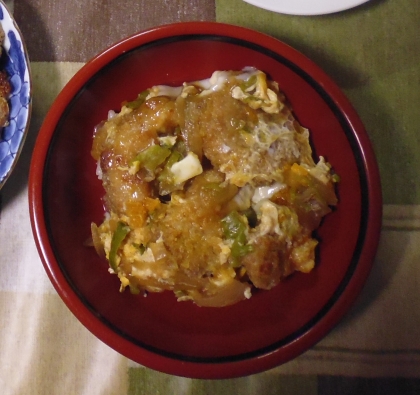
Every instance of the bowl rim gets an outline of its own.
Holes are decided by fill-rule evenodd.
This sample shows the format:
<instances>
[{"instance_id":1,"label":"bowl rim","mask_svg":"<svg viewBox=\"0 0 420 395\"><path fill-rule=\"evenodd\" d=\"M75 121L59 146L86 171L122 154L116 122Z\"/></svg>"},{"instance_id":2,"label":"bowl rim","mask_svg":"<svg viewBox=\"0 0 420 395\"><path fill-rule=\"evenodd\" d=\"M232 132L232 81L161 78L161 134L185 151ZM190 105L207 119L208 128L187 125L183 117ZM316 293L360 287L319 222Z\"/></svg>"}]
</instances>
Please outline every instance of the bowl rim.
<instances>
[{"instance_id":1,"label":"bowl rim","mask_svg":"<svg viewBox=\"0 0 420 395\"><path fill-rule=\"evenodd\" d=\"M143 30L119 41L98 54L84 65L70 80L59 94L50 109L40 130L35 146L30 167L28 192L31 225L37 249L49 278L57 292L70 310L86 328L102 341L123 355L150 368L171 374L193 378L221 379L244 376L268 370L295 358L321 340L342 318L353 303L363 287L372 267L379 240L382 214L382 199L379 172L374 153L368 136L360 118L346 97L330 77L310 59L295 49L273 37L248 28L217 22L180 22ZM126 339L116 336L114 331L98 320L94 314L78 299L58 265L52 247L46 240L47 231L44 214L42 179L49 147L56 128L66 107L92 76L109 63L126 52L148 43L169 37L191 35L209 35L240 39L266 48L286 58L316 80L328 94L331 100L342 110L346 120L353 129L358 131L357 138L362 155L361 159L366 172L368 203L366 233L360 258L351 280L336 302L323 317L322 321L317 323L293 342L257 357L220 363L195 362L176 359L155 353L133 344Z\"/></svg>"}]
</instances>

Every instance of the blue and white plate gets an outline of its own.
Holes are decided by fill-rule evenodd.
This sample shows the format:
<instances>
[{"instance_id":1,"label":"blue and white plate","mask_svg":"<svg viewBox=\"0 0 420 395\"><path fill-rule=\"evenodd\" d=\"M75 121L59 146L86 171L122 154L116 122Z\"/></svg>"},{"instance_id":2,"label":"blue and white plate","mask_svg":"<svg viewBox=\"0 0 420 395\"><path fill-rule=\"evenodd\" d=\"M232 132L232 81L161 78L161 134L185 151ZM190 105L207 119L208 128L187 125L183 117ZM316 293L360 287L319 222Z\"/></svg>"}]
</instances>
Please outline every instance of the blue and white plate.
<instances>
[{"instance_id":1,"label":"blue and white plate","mask_svg":"<svg viewBox=\"0 0 420 395\"><path fill-rule=\"evenodd\" d=\"M19 29L9 11L2 1L0 1L0 22L5 34L4 42L0 44L3 48L0 60L0 68L6 71L10 79L11 91L8 101L10 110L8 125L0 130L0 189L2 188L13 169L17 161L23 146L28 130L31 112L32 102L32 93L30 75L29 61L26 49Z\"/></svg>"}]
</instances>

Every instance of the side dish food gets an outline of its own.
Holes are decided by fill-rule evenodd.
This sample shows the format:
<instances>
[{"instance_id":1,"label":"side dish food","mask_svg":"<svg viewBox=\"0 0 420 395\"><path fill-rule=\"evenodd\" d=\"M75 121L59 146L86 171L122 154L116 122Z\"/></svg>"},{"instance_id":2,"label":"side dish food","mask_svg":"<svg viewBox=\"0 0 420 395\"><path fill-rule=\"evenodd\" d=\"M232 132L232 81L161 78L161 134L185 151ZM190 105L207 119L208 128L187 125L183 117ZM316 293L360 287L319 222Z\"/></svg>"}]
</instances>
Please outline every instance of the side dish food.
<instances>
[{"instance_id":1,"label":"side dish food","mask_svg":"<svg viewBox=\"0 0 420 395\"><path fill-rule=\"evenodd\" d=\"M10 109L9 111L8 99L11 89L9 78L6 71L0 69L0 128L2 128L8 124L9 115ZM3 43L5 36L3 29L0 24L0 43ZM3 49L0 45L0 58L2 55Z\"/></svg>"},{"instance_id":2,"label":"side dish food","mask_svg":"<svg viewBox=\"0 0 420 395\"><path fill-rule=\"evenodd\" d=\"M208 79L184 84L179 87L155 86L139 94L136 100L124 103L118 113L110 111L108 119L96 127L91 155L97 162L97 173L105 189L106 217L100 225L92 224L92 237L96 250L109 261L110 272L117 274L121 282L121 290L127 287L134 293L172 290L179 301L192 300L198 305L220 307L251 297L253 287L268 290L296 271L307 273L314 269L316 241L311 234L319 227L321 220L337 202L334 186L336 177L322 156L315 164L309 142L309 132L296 121L277 83L268 79L264 72L251 68L240 71L217 71Z\"/></svg>"}]
</instances>

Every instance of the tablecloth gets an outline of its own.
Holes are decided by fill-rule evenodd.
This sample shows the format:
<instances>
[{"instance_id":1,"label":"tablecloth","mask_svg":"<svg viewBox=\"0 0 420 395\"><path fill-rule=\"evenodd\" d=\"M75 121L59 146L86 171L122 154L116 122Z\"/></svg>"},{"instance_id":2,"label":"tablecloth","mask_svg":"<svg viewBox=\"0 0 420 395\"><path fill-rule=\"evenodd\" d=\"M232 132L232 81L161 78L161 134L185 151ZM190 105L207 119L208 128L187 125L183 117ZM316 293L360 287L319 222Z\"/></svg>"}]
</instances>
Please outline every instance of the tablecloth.
<instances>
[{"instance_id":1,"label":"tablecloth","mask_svg":"<svg viewBox=\"0 0 420 395\"><path fill-rule=\"evenodd\" d=\"M420 389L420 338L417 333L420 326L419 260L420 250L420 154L417 127L420 122L420 42L418 35L420 4L417 0L372 0L354 9L334 14L314 17L283 15L263 10L239 0L165 0L128 2L67 0L8 0L7 4L12 11L24 36L30 57L34 91L31 127L21 156L13 173L0 192L0 315L2 335L0 339L0 394L129 394L311 394L363 393L365 380L381 379L382 393L390 393L390 379L412 379L410 388ZM294 360L268 372L231 380L196 380L172 376L145 368L120 355L97 339L71 314L50 284L37 253L30 228L27 191L27 180L31 155L36 137L45 115L58 92L86 61L107 46L137 31L161 24L187 20L215 20L249 27L272 35L295 47L319 64L343 89L359 113L366 127L378 159L383 186L384 208L383 226L379 248L372 272L363 291L351 311L331 333L311 349ZM351 384L354 377L359 377L358 385ZM399 394L406 387L399 381ZM343 388L353 388L355 392L343 392Z\"/></svg>"}]
</instances>

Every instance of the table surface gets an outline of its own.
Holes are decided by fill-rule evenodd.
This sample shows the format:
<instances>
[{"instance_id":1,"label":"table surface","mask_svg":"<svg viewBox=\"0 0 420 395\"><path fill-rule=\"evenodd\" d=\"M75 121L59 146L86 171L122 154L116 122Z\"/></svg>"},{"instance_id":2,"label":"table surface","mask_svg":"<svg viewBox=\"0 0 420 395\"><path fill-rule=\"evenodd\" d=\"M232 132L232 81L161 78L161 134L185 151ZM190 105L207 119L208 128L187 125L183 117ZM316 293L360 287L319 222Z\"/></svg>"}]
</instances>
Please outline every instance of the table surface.
<instances>
[{"instance_id":1,"label":"table surface","mask_svg":"<svg viewBox=\"0 0 420 395\"><path fill-rule=\"evenodd\" d=\"M0 386L2 394L199 394L365 394L420 394L420 338L417 334L420 323L420 269L418 265L420 238L420 155L417 126L420 122L420 40L418 34L420 7L418 0L372 0L354 9L324 16L291 16L266 11L239 0L138 0L134 2L119 2L108 0L7 0L6 4L12 12L24 37L30 58L33 82L33 111L30 130L22 153L16 167L0 193L0 257L2 269L0 277L0 319L2 323L0 342ZM120 355L98 340L76 320L53 289L39 259L30 229L27 192L27 178L31 155L37 134L47 111L59 91L86 61L109 45L129 35L153 26L191 20L219 21L249 27L271 35L291 45L312 59L332 77L346 94L362 118L372 142L380 169L384 202L381 240L372 273L354 307L339 325L319 343L298 358L268 372L231 380L196 380L172 376L145 368Z\"/></svg>"}]
</instances>

